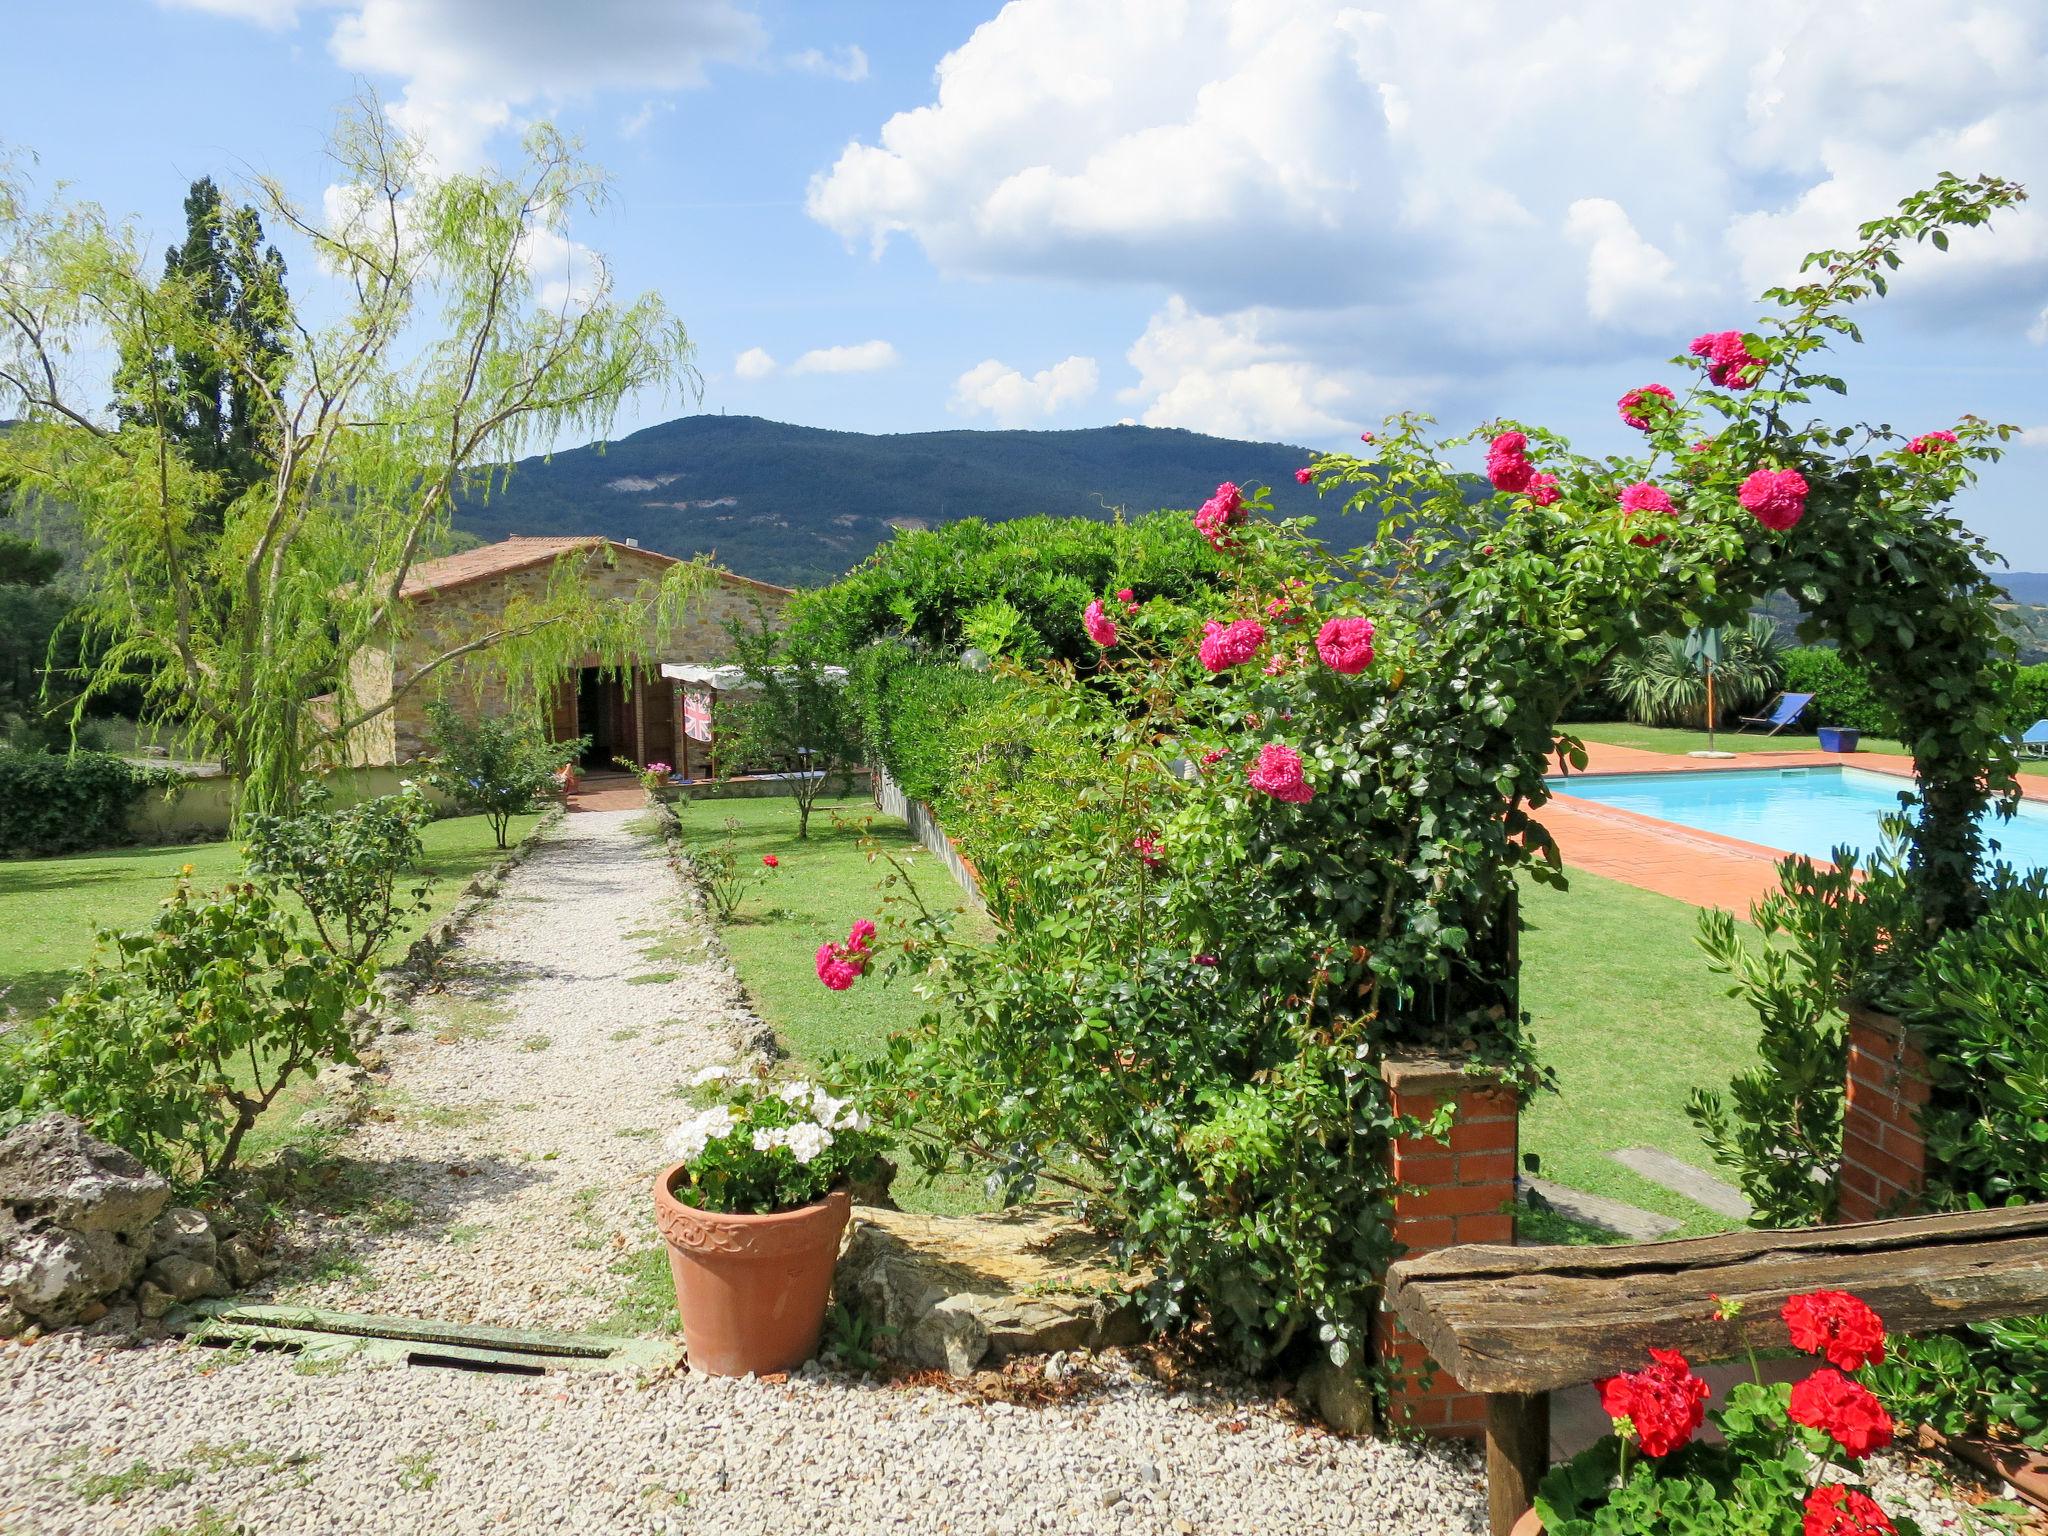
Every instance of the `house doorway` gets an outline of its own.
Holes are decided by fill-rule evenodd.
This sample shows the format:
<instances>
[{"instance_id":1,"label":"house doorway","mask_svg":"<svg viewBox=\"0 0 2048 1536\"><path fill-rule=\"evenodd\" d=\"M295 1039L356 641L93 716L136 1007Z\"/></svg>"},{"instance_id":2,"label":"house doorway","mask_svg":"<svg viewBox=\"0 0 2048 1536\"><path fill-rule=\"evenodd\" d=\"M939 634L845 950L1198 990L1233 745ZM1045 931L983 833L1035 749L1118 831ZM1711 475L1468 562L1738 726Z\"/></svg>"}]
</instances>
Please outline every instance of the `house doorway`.
<instances>
[{"instance_id":1,"label":"house doorway","mask_svg":"<svg viewBox=\"0 0 2048 1536\"><path fill-rule=\"evenodd\" d=\"M587 739L580 762L583 767L600 771L612 768L618 756L631 756L634 744L632 716L623 678L593 666L580 670L577 697L577 731Z\"/></svg>"}]
</instances>

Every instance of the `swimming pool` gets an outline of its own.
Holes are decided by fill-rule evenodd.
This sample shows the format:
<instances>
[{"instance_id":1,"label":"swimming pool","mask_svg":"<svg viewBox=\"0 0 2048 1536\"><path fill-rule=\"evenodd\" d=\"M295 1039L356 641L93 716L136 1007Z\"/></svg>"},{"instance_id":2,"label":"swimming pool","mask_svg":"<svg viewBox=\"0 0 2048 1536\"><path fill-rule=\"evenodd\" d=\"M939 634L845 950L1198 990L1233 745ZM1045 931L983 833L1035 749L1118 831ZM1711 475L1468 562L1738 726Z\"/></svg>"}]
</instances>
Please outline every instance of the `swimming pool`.
<instances>
[{"instance_id":1,"label":"swimming pool","mask_svg":"<svg viewBox=\"0 0 2048 1536\"><path fill-rule=\"evenodd\" d=\"M1911 782L1893 775L1832 765L1816 767L1553 776L1548 780L1554 792L1631 811L1688 827L1825 860L1840 845L1867 850L1878 842L1880 817L1899 811L1898 795ZM2010 821L1987 817L1986 838L1998 845L1998 856L2024 869L2048 869L2048 806L2026 801Z\"/></svg>"}]
</instances>

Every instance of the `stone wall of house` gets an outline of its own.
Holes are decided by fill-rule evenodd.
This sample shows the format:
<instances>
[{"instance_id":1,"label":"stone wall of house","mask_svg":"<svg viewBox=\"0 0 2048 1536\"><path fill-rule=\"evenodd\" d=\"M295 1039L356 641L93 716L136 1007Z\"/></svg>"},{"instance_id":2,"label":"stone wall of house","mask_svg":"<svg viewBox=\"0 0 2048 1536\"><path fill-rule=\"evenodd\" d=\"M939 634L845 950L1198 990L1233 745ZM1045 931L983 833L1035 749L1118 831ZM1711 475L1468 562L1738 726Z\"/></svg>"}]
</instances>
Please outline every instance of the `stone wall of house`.
<instances>
[{"instance_id":1,"label":"stone wall of house","mask_svg":"<svg viewBox=\"0 0 2048 1536\"><path fill-rule=\"evenodd\" d=\"M412 601L413 628L400 639L395 658L383 650L366 651L351 668L351 683L358 699L388 696L394 671L399 678L443 651L494 628L509 605L521 599L540 600L548 587L550 568L544 565L484 578ZM500 713L508 707L504 679L486 651L445 668L436 680L406 693L396 706L361 731L351 743L351 759L362 764L404 763L420 755L425 747L428 704L439 697L470 719ZM757 610L776 620L788 595L730 576L697 595L664 640L649 625L641 660L652 669L667 661L714 663L728 658L728 622L753 622ZM600 597L631 601L644 583L659 582L668 564L626 553L610 564L594 560L590 579ZM658 688L661 709L673 709L666 688ZM591 654L581 664L597 665L599 658Z\"/></svg>"}]
</instances>

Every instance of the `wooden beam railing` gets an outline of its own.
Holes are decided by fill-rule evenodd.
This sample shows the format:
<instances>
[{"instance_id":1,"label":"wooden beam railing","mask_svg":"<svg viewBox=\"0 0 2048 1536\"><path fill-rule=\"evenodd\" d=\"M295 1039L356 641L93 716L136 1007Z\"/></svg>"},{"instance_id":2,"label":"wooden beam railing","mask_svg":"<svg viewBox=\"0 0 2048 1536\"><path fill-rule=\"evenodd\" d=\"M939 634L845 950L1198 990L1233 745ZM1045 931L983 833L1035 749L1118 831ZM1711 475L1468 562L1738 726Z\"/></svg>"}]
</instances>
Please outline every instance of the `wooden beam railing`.
<instances>
[{"instance_id":1,"label":"wooden beam railing","mask_svg":"<svg viewBox=\"0 0 2048 1536\"><path fill-rule=\"evenodd\" d=\"M1487 1456L1491 1530L1503 1536L1526 1508L1548 1464L1548 1392L1637 1367L1651 1345L1680 1350L1697 1363L1732 1358L1749 1348L1783 1349L1790 1341L1778 1310L1790 1295L1818 1289L1850 1290L1874 1306L1893 1335L1924 1333L1967 1322L2048 1311L2048 1203L2028 1206L1790 1231L1743 1231L1702 1238L1609 1247L1519 1247L1471 1245L1441 1249L1398 1262L1390 1268L1383 1302L1462 1387L1488 1396ZM1710 1295L1742 1304L1740 1321L1723 1321Z\"/></svg>"}]
</instances>

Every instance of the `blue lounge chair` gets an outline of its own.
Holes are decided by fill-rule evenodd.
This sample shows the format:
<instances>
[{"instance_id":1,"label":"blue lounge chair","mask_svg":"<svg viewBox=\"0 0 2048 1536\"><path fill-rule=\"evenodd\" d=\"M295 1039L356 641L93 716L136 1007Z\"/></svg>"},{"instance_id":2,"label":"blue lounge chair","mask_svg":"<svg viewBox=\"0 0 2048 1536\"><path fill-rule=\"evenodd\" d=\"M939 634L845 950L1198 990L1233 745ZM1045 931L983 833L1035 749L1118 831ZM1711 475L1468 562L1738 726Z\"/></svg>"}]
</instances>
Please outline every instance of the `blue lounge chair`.
<instances>
[{"instance_id":1,"label":"blue lounge chair","mask_svg":"<svg viewBox=\"0 0 2048 1536\"><path fill-rule=\"evenodd\" d=\"M2037 721L2014 741L2020 757L2048 757L2048 718Z\"/></svg>"},{"instance_id":2,"label":"blue lounge chair","mask_svg":"<svg viewBox=\"0 0 2048 1536\"><path fill-rule=\"evenodd\" d=\"M1810 693L1780 693L1773 702L1772 707L1761 715L1750 717L1738 717L1738 734L1753 726L1766 727L1764 735L1772 735L1794 723L1816 695Z\"/></svg>"}]
</instances>

